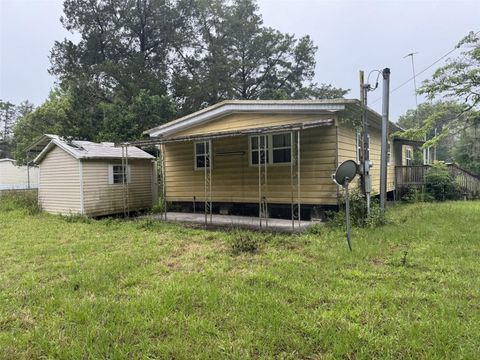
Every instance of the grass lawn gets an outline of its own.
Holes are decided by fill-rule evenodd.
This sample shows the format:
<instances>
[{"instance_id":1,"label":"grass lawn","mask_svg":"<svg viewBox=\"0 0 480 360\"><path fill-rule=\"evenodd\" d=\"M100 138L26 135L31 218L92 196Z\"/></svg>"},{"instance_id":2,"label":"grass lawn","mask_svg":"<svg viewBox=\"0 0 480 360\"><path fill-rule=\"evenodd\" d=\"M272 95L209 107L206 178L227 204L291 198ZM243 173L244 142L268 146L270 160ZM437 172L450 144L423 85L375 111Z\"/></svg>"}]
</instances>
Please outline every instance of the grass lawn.
<instances>
[{"instance_id":1,"label":"grass lawn","mask_svg":"<svg viewBox=\"0 0 480 360\"><path fill-rule=\"evenodd\" d=\"M262 240L257 253L232 254L231 245L235 234L218 231L207 231L148 221L92 220L84 221L43 214L30 215L26 210L0 209L0 359L58 358L63 359L94 358L130 359L141 358L281 358L323 359L422 358L479 358L480 351L480 202L449 202L447 203L403 205L390 209L390 224L376 229L355 229L352 236L354 251L349 254L342 231L325 228L303 235L254 235Z\"/></svg>"}]
</instances>

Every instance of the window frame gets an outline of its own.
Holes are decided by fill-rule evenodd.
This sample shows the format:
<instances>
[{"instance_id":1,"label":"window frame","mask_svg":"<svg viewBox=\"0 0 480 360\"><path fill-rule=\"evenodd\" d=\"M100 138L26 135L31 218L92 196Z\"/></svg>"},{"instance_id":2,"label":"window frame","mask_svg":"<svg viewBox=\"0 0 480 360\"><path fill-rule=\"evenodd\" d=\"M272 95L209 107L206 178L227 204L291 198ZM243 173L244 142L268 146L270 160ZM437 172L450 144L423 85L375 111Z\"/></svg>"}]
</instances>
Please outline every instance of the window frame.
<instances>
[{"instance_id":1,"label":"window frame","mask_svg":"<svg viewBox=\"0 0 480 360\"><path fill-rule=\"evenodd\" d=\"M407 166L411 166L413 163L413 151L411 147L406 147L405 150L405 165Z\"/></svg>"},{"instance_id":2,"label":"window frame","mask_svg":"<svg viewBox=\"0 0 480 360\"><path fill-rule=\"evenodd\" d=\"M248 145L249 167L257 167L260 165L264 165L264 163L258 164L253 163L252 158L254 152L263 151L260 147L257 149L253 149L252 144L252 139L255 138L265 137L267 142L266 155L266 166L290 166L292 163L293 154L292 133L290 132L280 132L276 133L268 134L250 135L248 138ZM284 150L286 149L290 149L290 161L286 162L273 162L273 154L274 150ZM290 138L290 146L273 147L273 137L279 135L288 135ZM259 147L262 141L259 141Z\"/></svg>"},{"instance_id":3,"label":"window frame","mask_svg":"<svg viewBox=\"0 0 480 360\"><path fill-rule=\"evenodd\" d=\"M213 169L213 144L211 141L207 140L205 141L194 141L194 150L193 148L194 156L194 170L197 171L204 171L206 168L207 170L211 167ZM197 154L197 144L204 144L204 151L206 151L206 149L207 145L212 148L209 149L210 153L210 157L209 162L210 160L209 166L198 167L197 164L197 157L202 156L204 159L207 152L205 152L201 154Z\"/></svg>"},{"instance_id":4,"label":"window frame","mask_svg":"<svg viewBox=\"0 0 480 360\"><path fill-rule=\"evenodd\" d=\"M111 185L122 185L124 184L123 180L119 182L115 182L115 175L118 175L119 173L115 171L115 167L123 167L124 169L123 174L125 181L126 179L125 184L130 184L131 182L131 166L129 165L125 166L121 164L113 163L115 164L109 164L108 167L108 184Z\"/></svg>"}]
</instances>

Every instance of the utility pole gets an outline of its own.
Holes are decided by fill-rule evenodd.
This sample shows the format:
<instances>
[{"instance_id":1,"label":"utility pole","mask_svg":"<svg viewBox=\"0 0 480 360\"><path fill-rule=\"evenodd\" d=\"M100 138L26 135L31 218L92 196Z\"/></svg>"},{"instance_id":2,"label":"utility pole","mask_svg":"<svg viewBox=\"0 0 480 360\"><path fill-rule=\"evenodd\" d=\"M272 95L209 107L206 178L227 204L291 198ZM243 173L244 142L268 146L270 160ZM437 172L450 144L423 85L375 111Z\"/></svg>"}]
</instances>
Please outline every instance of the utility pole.
<instances>
[{"instance_id":1,"label":"utility pole","mask_svg":"<svg viewBox=\"0 0 480 360\"><path fill-rule=\"evenodd\" d=\"M412 52L403 57L405 58L410 57L411 59L412 70L413 76L414 89L415 99L416 108L415 109L415 118L417 117L418 101L417 89L416 76L414 61L414 55L418 54L418 52ZM430 148L424 148L423 151L423 161L424 165L429 163L430 153ZM425 142L427 139L425 134L424 139Z\"/></svg>"},{"instance_id":2,"label":"utility pole","mask_svg":"<svg viewBox=\"0 0 480 360\"><path fill-rule=\"evenodd\" d=\"M381 215L383 218L385 211L385 207L387 187L387 169L388 155L387 151L388 141L389 112L390 72L390 68L385 68L382 73L383 79L382 123L381 138L381 149L380 184L380 205Z\"/></svg>"},{"instance_id":3,"label":"utility pole","mask_svg":"<svg viewBox=\"0 0 480 360\"><path fill-rule=\"evenodd\" d=\"M371 88L369 84L365 84L364 79L364 72L360 70L360 92L361 96L362 116L362 129L361 158L360 156L361 168L362 190L365 195L367 204L367 214L371 213L370 212L371 192L371 182L370 171L371 165L369 157L369 140L368 129L367 106L367 97L368 92Z\"/></svg>"}]
</instances>

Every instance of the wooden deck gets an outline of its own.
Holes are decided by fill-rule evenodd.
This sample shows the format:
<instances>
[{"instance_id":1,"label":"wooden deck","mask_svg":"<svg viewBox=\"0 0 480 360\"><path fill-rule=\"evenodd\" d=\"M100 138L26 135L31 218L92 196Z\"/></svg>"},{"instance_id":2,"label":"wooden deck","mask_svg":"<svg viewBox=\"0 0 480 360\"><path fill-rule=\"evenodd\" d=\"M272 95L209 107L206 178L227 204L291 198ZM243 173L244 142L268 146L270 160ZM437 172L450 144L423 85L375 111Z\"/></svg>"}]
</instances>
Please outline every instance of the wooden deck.
<instances>
[{"instance_id":1,"label":"wooden deck","mask_svg":"<svg viewBox=\"0 0 480 360\"><path fill-rule=\"evenodd\" d=\"M398 197L402 190L408 187L423 187L425 184L425 176L428 170L432 166L428 165L413 165L409 166L395 166L395 191ZM476 198L480 198L480 177L466 170L461 168L455 164L449 163L447 165L449 172L453 177L464 193L466 197Z\"/></svg>"}]
</instances>

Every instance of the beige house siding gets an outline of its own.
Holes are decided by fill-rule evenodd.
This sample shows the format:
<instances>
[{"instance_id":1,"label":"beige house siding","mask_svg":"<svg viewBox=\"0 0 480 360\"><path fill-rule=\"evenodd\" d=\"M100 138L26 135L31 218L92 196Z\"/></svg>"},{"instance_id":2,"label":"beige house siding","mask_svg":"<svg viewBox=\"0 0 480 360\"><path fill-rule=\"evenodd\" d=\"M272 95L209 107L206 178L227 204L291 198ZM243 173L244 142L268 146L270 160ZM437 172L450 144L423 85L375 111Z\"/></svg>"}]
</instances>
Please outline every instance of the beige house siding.
<instances>
[{"instance_id":1,"label":"beige house siding","mask_svg":"<svg viewBox=\"0 0 480 360\"><path fill-rule=\"evenodd\" d=\"M40 165L39 178L39 187L38 194L39 204L43 210L51 213L60 214L72 214L81 212L80 188L80 179L79 162L64 151L58 147L54 147L45 157Z\"/></svg>"},{"instance_id":2,"label":"beige house siding","mask_svg":"<svg viewBox=\"0 0 480 360\"><path fill-rule=\"evenodd\" d=\"M356 131L350 126L344 124L339 126L339 139L338 143L339 149L339 163L349 159L357 160ZM380 168L381 146L381 135L380 130L374 128L370 128L370 159L373 163L373 166L371 170L372 182L372 191L379 194L380 186ZM396 155L392 139L390 139L391 148L390 148L391 152L387 175L387 191L391 191L394 190L394 179L395 171Z\"/></svg>"},{"instance_id":3,"label":"beige house siding","mask_svg":"<svg viewBox=\"0 0 480 360\"><path fill-rule=\"evenodd\" d=\"M84 202L85 214L92 216L97 216L109 214L120 213L124 211L124 191L123 184L109 184L109 176L108 171L109 165L121 165L121 160L113 160L109 161L101 160L90 160L88 161L83 161L83 180ZM150 208L154 199L152 181L154 174L154 163L150 160L129 160L130 172L130 181L128 188L129 210L137 210Z\"/></svg>"},{"instance_id":4,"label":"beige house siding","mask_svg":"<svg viewBox=\"0 0 480 360\"><path fill-rule=\"evenodd\" d=\"M333 119L334 115L312 115L308 114L304 115L286 114L270 114L272 115L253 113L240 113L223 117L220 119L193 127L192 128L175 133L175 137L181 136L192 135L205 134L217 132L238 130L264 127L269 126L283 125L325 119Z\"/></svg>"},{"instance_id":5,"label":"beige house siding","mask_svg":"<svg viewBox=\"0 0 480 360\"><path fill-rule=\"evenodd\" d=\"M212 143L213 157L212 180L212 202L258 203L258 167L249 165L249 136L240 136L220 139L214 139ZM337 203L337 193L336 186L330 178L336 167L336 126L329 126L309 129L301 132L301 203L306 204L316 204L333 205ZM194 170L194 142L165 144L166 183L167 200L192 202L195 196L197 201L204 201L204 170ZM286 124L332 117L334 116L298 115L274 115L240 114L231 116L182 132L185 135L258 127L269 125ZM290 165L269 165L268 170L268 203L291 203Z\"/></svg>"},{"instance_id":6,"label":"beige house siding","mask_svg":"<svg viewBox=\"0 0 480 360\"><path fill-rule=\"evenodd\" d=\"M27 168L27 166L16 166L15 162L6 160L7 161L0 161L0 190L5 189L26 188L28 185L29 176L30 178L30 187L35 189L38 185L38 168L34 167Z\"/></svg>"}]
</instances>

